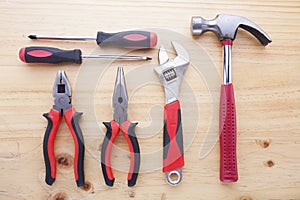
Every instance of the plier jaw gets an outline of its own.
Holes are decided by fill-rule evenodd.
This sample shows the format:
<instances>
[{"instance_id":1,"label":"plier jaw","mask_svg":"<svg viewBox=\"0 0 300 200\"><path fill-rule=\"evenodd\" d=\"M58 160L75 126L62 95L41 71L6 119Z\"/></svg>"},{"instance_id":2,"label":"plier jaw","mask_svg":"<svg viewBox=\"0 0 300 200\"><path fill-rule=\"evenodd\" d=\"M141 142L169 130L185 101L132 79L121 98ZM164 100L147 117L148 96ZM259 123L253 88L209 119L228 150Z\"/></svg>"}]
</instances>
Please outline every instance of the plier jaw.
<instances>
[{"instance_id":1,"label":"plier jaw","mask_svg":"<svg viewBox=\"0 0 300 200\"><path fill-rule=\"evenodd\" d=\"M181 45L174 41L172 41L172 43L173 47L176 52L177 56L174 60L170 60L164 47L162 45L159 50L159 56L158 54L160 66L154 68L155 71L158 75L164 86L166 98L166 104L168 104L177 100L178 100L178 96L180 84L181 84L182 78L186 69L189 64L189 55L187 52Z\"/></svg>"},{"instance_id":2,"label":"plier jaw","mask_svg":"<svg viewBox=\"0 0 300 200\"><path fill-rule=\"evenodd\" d=\"M112 100L112 104L114 109L114 113L113 117L116 122L120 125L127 120L127 115L128 101L128 97L125 79L124 72L122 67L118 67L116 79L115 83L115 87Z\"/></svg>"},{"instance_id":3,"label":"plier jaw","mask_svg":"<svg viewBox=\"0 0 300 200\"><path fill-rule=\"evenodd\" d=\"M61 113L59 114L62 116L64 115L66 110L68 110L72 107L71 102L71 98L72 94L71 91L71 87L68 80L66 75L65 72L60 70L60 71L57 72L56 77L54 83L52 94L54 98L54 102L53 109L54 109Z\"/></svg>"}]
</instances>

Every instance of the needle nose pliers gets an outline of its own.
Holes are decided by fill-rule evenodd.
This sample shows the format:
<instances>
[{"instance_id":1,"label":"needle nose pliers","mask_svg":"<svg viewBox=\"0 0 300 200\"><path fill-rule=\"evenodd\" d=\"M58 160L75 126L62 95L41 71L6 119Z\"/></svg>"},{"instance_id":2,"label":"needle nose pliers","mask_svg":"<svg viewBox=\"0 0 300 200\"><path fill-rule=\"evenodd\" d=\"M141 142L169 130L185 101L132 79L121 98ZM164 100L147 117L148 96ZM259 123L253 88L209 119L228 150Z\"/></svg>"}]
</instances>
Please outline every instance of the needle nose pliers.
<instances>
[{"instance_id":1,"label":"needle nose pliers","mask_svg":"<svg viewBox=\"0 0 300 200\"><path fill-rule=\"evenodd\" d=\"M128 97L126 88L124 72L122 67L119 67L117 73L114 92L112 100L113 107L114 109L113 120L109 122L103 122L103 123L107 129L107 132L103 142L101 153L101 163L103 175L105 181L108 186L113 186L115 178L113 177L110 161L110 155L114 140L121 130L128 143L130 152L130 169L128 175L128 187L135 186L140 166L140 151L138 142L135 134L134 129L137 123L132 123L129 121L127 119Z\"/></svg>"},{"instance_id":2,"label":"needle nose pliers","mask_svg":"<svg viewBox=\"0 0 300 200\"><path fill-rule=\"evenodd\" d=\"M63 116L71 132L75 144L74 167L74 172L77 185L79 187L84 185L84 153L85 149L83 137L81 130L78 124L79 119L82 113L76 112L71 103L71 88L66 75L64 71L58 71L54 83L53 90L54 104L52 109L47 113L42 114L48 121L48 123L44 137L43 145L44 161L45 161L46 173L45 181L48 185L52 185L55 180L56 176L56 161L54 151L54 142L61 120Z\"/></svg>"}]
</instances>

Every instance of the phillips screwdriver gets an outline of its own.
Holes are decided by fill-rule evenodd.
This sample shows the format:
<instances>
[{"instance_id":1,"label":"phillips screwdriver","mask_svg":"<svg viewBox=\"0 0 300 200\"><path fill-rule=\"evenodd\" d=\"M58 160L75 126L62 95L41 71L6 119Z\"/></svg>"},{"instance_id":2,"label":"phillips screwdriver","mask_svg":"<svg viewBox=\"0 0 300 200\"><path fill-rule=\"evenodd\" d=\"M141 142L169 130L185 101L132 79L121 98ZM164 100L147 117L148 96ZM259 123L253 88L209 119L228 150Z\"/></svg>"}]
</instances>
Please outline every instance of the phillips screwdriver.
<instances>
[{"instance_id":1,"label":"phillips screwdriver","mask_svg":"<svg viewBox=\"0 0 300 200\"><path fill-rule=\"evenodd\" d=\"M152 48L156 46L157 42L157 34L152 32L144 31L132 30L134 31L126 31L114 33L109 33L103 32L101 31L97 32L97 37L95 38L83 37L67 37L47 36L29 35L28 38L33 39L59 40L96 40L97 44L100 46L111 46L124 48L131 49L137 49Z\"/></svg>"},{"instance_id":2,"label":"phillips screwdriver","mask_svg":"<svg viewBox=\"0 0 300 200\"><path fill-rule=\"evenodd\" d=\"M141 56L134 56L112 55L82 55L82 53L80 49L68 50L64 50L56 48L51 47L31 46L32 47L27 47L21 48L19 52L19 56L20 60L26 63L50 63L55 64L65 62L70 62L80 64L82 63L82 58L91 58L102 59L123 60L152 60L152 58L151 57Z\"/></svg>"}]
</instances>

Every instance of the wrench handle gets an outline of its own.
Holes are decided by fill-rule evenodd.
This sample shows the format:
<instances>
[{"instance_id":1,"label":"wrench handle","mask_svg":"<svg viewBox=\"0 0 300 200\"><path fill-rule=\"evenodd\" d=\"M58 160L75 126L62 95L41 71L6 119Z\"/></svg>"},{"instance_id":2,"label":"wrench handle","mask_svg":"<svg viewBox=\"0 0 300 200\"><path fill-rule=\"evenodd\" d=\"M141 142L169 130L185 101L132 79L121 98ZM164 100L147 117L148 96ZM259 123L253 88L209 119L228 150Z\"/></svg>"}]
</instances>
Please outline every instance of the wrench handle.
<instances>
[{"instance_id":1,"label":"wrench handle","mask_svg":"<svg viewBox=\"0 0 300 200\"><path fill-rule=\"evenodd\" d=\"M220 141L220 180L223 182L236 182L238 179L237 163L236 152L236 115L235 102L233 85L231 84L224 84L221 86L220 107L220 118L219 125L220 133L219 137Z\"/></svg>"},{"instance_id":2,"label":"wrench handle","mask_svg":"<svg viewBox=\"0 0 300 200\"><path fill-rule=\"evenodd\" d=\"M184 163L183 140L182 129L180 104L178 100L166 105L164 108L164 132L163 147L164 145L163 154L163 172L169 172L183 167Z\"/></svg>"}]
</instances>

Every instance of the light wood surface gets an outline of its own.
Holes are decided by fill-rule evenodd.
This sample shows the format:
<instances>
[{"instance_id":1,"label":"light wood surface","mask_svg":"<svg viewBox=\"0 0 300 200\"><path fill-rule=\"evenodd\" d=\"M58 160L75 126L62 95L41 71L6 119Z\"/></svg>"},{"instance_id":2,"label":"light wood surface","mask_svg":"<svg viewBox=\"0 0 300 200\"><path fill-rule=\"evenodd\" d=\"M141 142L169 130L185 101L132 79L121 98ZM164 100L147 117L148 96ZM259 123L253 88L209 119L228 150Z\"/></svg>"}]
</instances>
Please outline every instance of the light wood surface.
<instances>
[{"instance_id":1,"label":"light wood surface","mask_svg":"<svg viewBox=\"0 0 300 200\"><path fill-rule=\"evenodd\" d=\"M251 0L183 1L136 1L90 1L76 0L72 1L0 0L0 68L0 111L1 115L0 132L0 199L153 199L300 199L300 86L299 82L300 72L300 1L295 1ZM222 63L222 53L218 40L211 32L194 39L190 33L190 18L196 15L211 18L220 13L242 15L257 23L269 34L273 41L269 46L263 47L247 32L240 30L234 43L233 52L233 78L237 108L238 138L238 158L239 182L230 184L222 184L219 180L219 145L216 140L218 133L218 100ZM69 49L80 48L86 54L94 53L109 54L123 53L119 50L99 48L94 42L69 42L31 41L26 36L31 33L46 35L71 35L94 36L97 30L111 32L132 29L155 29L160 34L157 49L129 52L130 55L146 55L154 57L151 62L129 62L85 61L81 66L74 64L46 65L28 65L18 60L18 50L22 47L33 45L43 45ZM185 142L185 163L182 183L174 188L168 185L160 168L162 160L162 128L164 91L152 68L157 65L157 51L160 44L164 44L171 53L170 39L177 39L191 54L191 64L186 72L180 94L182 105L184 138ZM85 169L87 188L76 188L73 173L73 139L64 121L61 125L55 142L56 156L58 161L57 178L53 186L47 186L44 181L45 171L42 152L42 143L47 121L40 115L49 111L53 103L51 92L55 75L58 70L65 70L73 87L73 104L76 110L84 113L80 123L85 139L86 148ZM129 119L139 122L136 132L139 138L142 155L141 171L136 186L132 188L127 187L127 169L129 164L126 142L122 135L116 139L117 146L113 149L112 162L116 179L115 185L111 188L105 186L100 165L100 150L105 130L101 122L112 120L111 100L117 66L124 66L130 96L129 109ZM143 69L145 73L140 74L139 69ZM148 84L138 86L143 81Z\"/></svg>"}]
</instances>

